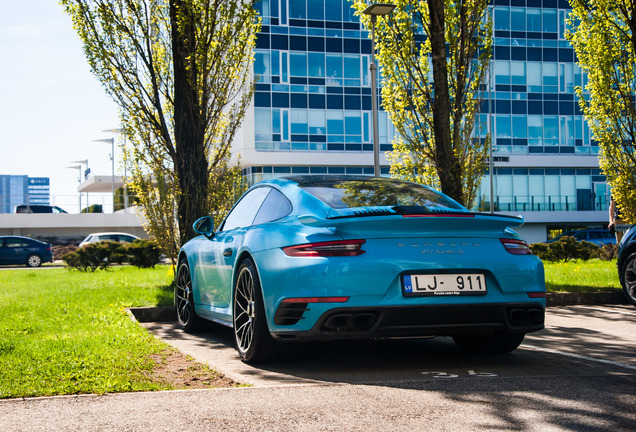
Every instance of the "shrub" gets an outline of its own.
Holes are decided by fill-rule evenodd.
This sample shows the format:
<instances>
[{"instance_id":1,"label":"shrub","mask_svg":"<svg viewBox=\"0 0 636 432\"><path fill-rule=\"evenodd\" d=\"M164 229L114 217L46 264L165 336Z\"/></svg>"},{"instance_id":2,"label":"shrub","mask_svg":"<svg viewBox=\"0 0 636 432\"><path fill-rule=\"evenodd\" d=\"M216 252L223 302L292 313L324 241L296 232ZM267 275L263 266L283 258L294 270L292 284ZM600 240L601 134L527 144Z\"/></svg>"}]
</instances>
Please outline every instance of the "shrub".
<instances>
[{"instance_id":1,"label":"shrub","mask_svg":"<svg viewBox=\"0 0 636 432\"><path fill-rule=\"evenodd\" d=\"M601 260L610 261L618 258L618 244L604 244L600 249L599 253L599 257Z\"/></svg>"},{"instance_id":2,"label":"shrub","mask_svg":"<svg viewBox=\"0 0 636 432\"><path fill-rule=\"evenodd\" d=\"M584 241L577 241L574 237L568 236L563 236L557 242L547 243L535 243L530 246L533 253L543 260L548 261L567 261L579 259L586 260L599 257L601 251L600 247L592 243Z\"/></svg>"},{"instance_id":3,"label":"shrub","mask_svg":"<svg viewBox=\"0 0 636 432\"><path fill-rule=\"evenodd\" d=\"M144 268L153 267L160 260L161 252L156 242L148 240L138 240L133 243L125 245L121 243L110 241L105 241L94 243L90 243L72 253L69 253L61 257L68 267L74 268L83 271L101 269L107 269L112 263L121 264L127 262L135 266Z\"/></svg>"},{"instance_id":4,"label":"shrub","mask_svg":"<svg viewBox=\"0 0 636 432\"><path fill-rule=\"evenodd\" d=\"M156 242L151 240L137 240L126 246L127 261L132 265L142 268L153 268L160 260L162 254L161 250Z\"/></svg>"}]
</instances>

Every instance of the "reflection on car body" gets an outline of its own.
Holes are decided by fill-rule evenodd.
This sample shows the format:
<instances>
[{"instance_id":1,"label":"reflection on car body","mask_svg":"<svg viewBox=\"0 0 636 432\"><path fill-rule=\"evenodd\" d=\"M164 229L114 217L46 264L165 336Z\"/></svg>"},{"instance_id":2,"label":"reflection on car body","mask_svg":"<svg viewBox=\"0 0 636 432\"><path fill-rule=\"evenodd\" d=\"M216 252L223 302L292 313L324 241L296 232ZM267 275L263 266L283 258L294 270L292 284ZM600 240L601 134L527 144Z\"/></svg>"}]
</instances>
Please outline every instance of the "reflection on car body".
<instances>
[{"instance_id":1,"label":"reflection on car body","mask_svg":"<svg viewBox=\"0 0 636 432\"><path fill-rule=\"evenodd\" d=\"M289 345L284 342L356 338L386 338L412 336L451 336L465 352L507 353L518 346L526 333L542 329L544 325L545 291L543 265L513 228L524 222L518 217L473 213L446 196L420 184L382 178L346 176L298 176L261 182L249 188L215 232L211 217L203 217L193 225L199 236L184 244L179 254L175 288L175 302L179 322L187 332L194 330L202 318L233 327L237 350L244 360L250 362L274 360L283 356Z\"/></svg>"},{"instance_id":2,"label":"reflection on car body","mask_svg":"<svg viewBox=\"0 0 636 432\"><path fill-rule=\"evenodd\" d=\"M623 237L619 246L618 253L617 266L620 282L627 299L632 305L636 306L636 226L633 226L628 229Z\"/></svg>"}]
</instances>

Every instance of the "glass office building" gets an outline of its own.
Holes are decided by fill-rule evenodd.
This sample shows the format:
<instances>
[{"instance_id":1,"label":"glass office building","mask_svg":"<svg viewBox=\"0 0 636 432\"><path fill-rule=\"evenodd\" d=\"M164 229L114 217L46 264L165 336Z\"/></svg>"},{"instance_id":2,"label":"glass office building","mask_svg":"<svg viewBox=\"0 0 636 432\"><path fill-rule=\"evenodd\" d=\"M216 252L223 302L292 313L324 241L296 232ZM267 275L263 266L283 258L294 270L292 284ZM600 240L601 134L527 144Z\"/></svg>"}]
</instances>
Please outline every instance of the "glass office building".
<instances>
[{"instance_id":1,"label":"glass office building","mask_svg":"<svg viewBox=\"0 0 636 432\"><path fill-rule=\"evenodd\" d=\"M493 201L496 211L525 215L527 223L525 235L533 241L544 240L549 230L585 226L601 226L607 220L608 189L596 159L598 151L576 100L575 87L583 84L585 78L576 64L574 51L564 36L569 5L566 0L492 0L491 7L494 29L494 46L489 91L485 92L480 112L482 124L491 119L494 142ZM347 0L262 0L256 4L264 21L257 40L254 68L256 80L253 108L247 115L241 136L233 150L240 155L244 173L250 183L269 177L294 174L373 174L370 61L372 43ZM380 151L390 151L395 131L386 113L379 110ZM488 172L483 180L477 208L488 209L490 205L490 176ZM382 174L388 176L389 168L386 159L381 157Z\"/></svg>"},{"instance_id":2,"label":"glass office building","mask_svg":"<svg viewBox=\"0 0 636 432\"><path fill-rule=\"evenodd\" d=\"M0 213L13 213L16 206L24 204L37 205L50 205L50 182L48 177L29 177L25 175L0 175Z\"/></svg>"}]
</instances>

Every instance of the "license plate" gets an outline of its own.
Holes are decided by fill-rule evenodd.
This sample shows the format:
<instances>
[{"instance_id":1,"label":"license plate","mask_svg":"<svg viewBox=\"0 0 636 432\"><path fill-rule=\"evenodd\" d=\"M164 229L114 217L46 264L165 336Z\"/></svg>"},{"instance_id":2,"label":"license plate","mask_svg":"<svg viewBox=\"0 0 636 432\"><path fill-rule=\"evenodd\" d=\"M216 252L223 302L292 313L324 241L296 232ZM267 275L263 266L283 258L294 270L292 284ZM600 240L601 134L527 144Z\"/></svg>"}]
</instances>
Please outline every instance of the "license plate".
<instances>
[{"instance_id":1,"label":"license plate","mask_svg":"<svg viewBox=\"0 0 636 432\"><path fill-rule=\"evenodd\" d=\"M403 287L405 295L420 295L424 296L447 295L483 295L487 293L485 277L484 274L474 273L468 274L425 274L403 275Z\"/></svg>"}]
</instances>

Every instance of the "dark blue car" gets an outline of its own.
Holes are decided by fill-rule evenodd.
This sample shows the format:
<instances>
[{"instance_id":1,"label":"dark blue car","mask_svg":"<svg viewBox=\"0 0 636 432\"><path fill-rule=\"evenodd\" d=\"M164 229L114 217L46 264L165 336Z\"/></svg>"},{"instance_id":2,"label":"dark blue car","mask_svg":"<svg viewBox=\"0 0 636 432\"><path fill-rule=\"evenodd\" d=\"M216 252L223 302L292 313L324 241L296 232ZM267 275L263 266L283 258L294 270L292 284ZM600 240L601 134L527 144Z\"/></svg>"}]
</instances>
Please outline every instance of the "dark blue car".
<instances>
[{"instance_id":1,"label":"dark blue car","mask_svg":"<svg viewBox=\"0 0 636 432\"><path fill-rule=\"evenodd\" d=\"M37 267L44 263L53 261L52 248L50 244L40 241L25 237L17 236L2 236L0 239L0 265L20 264L24 264L29 267Z\"/></svg>"}]
</instances>

